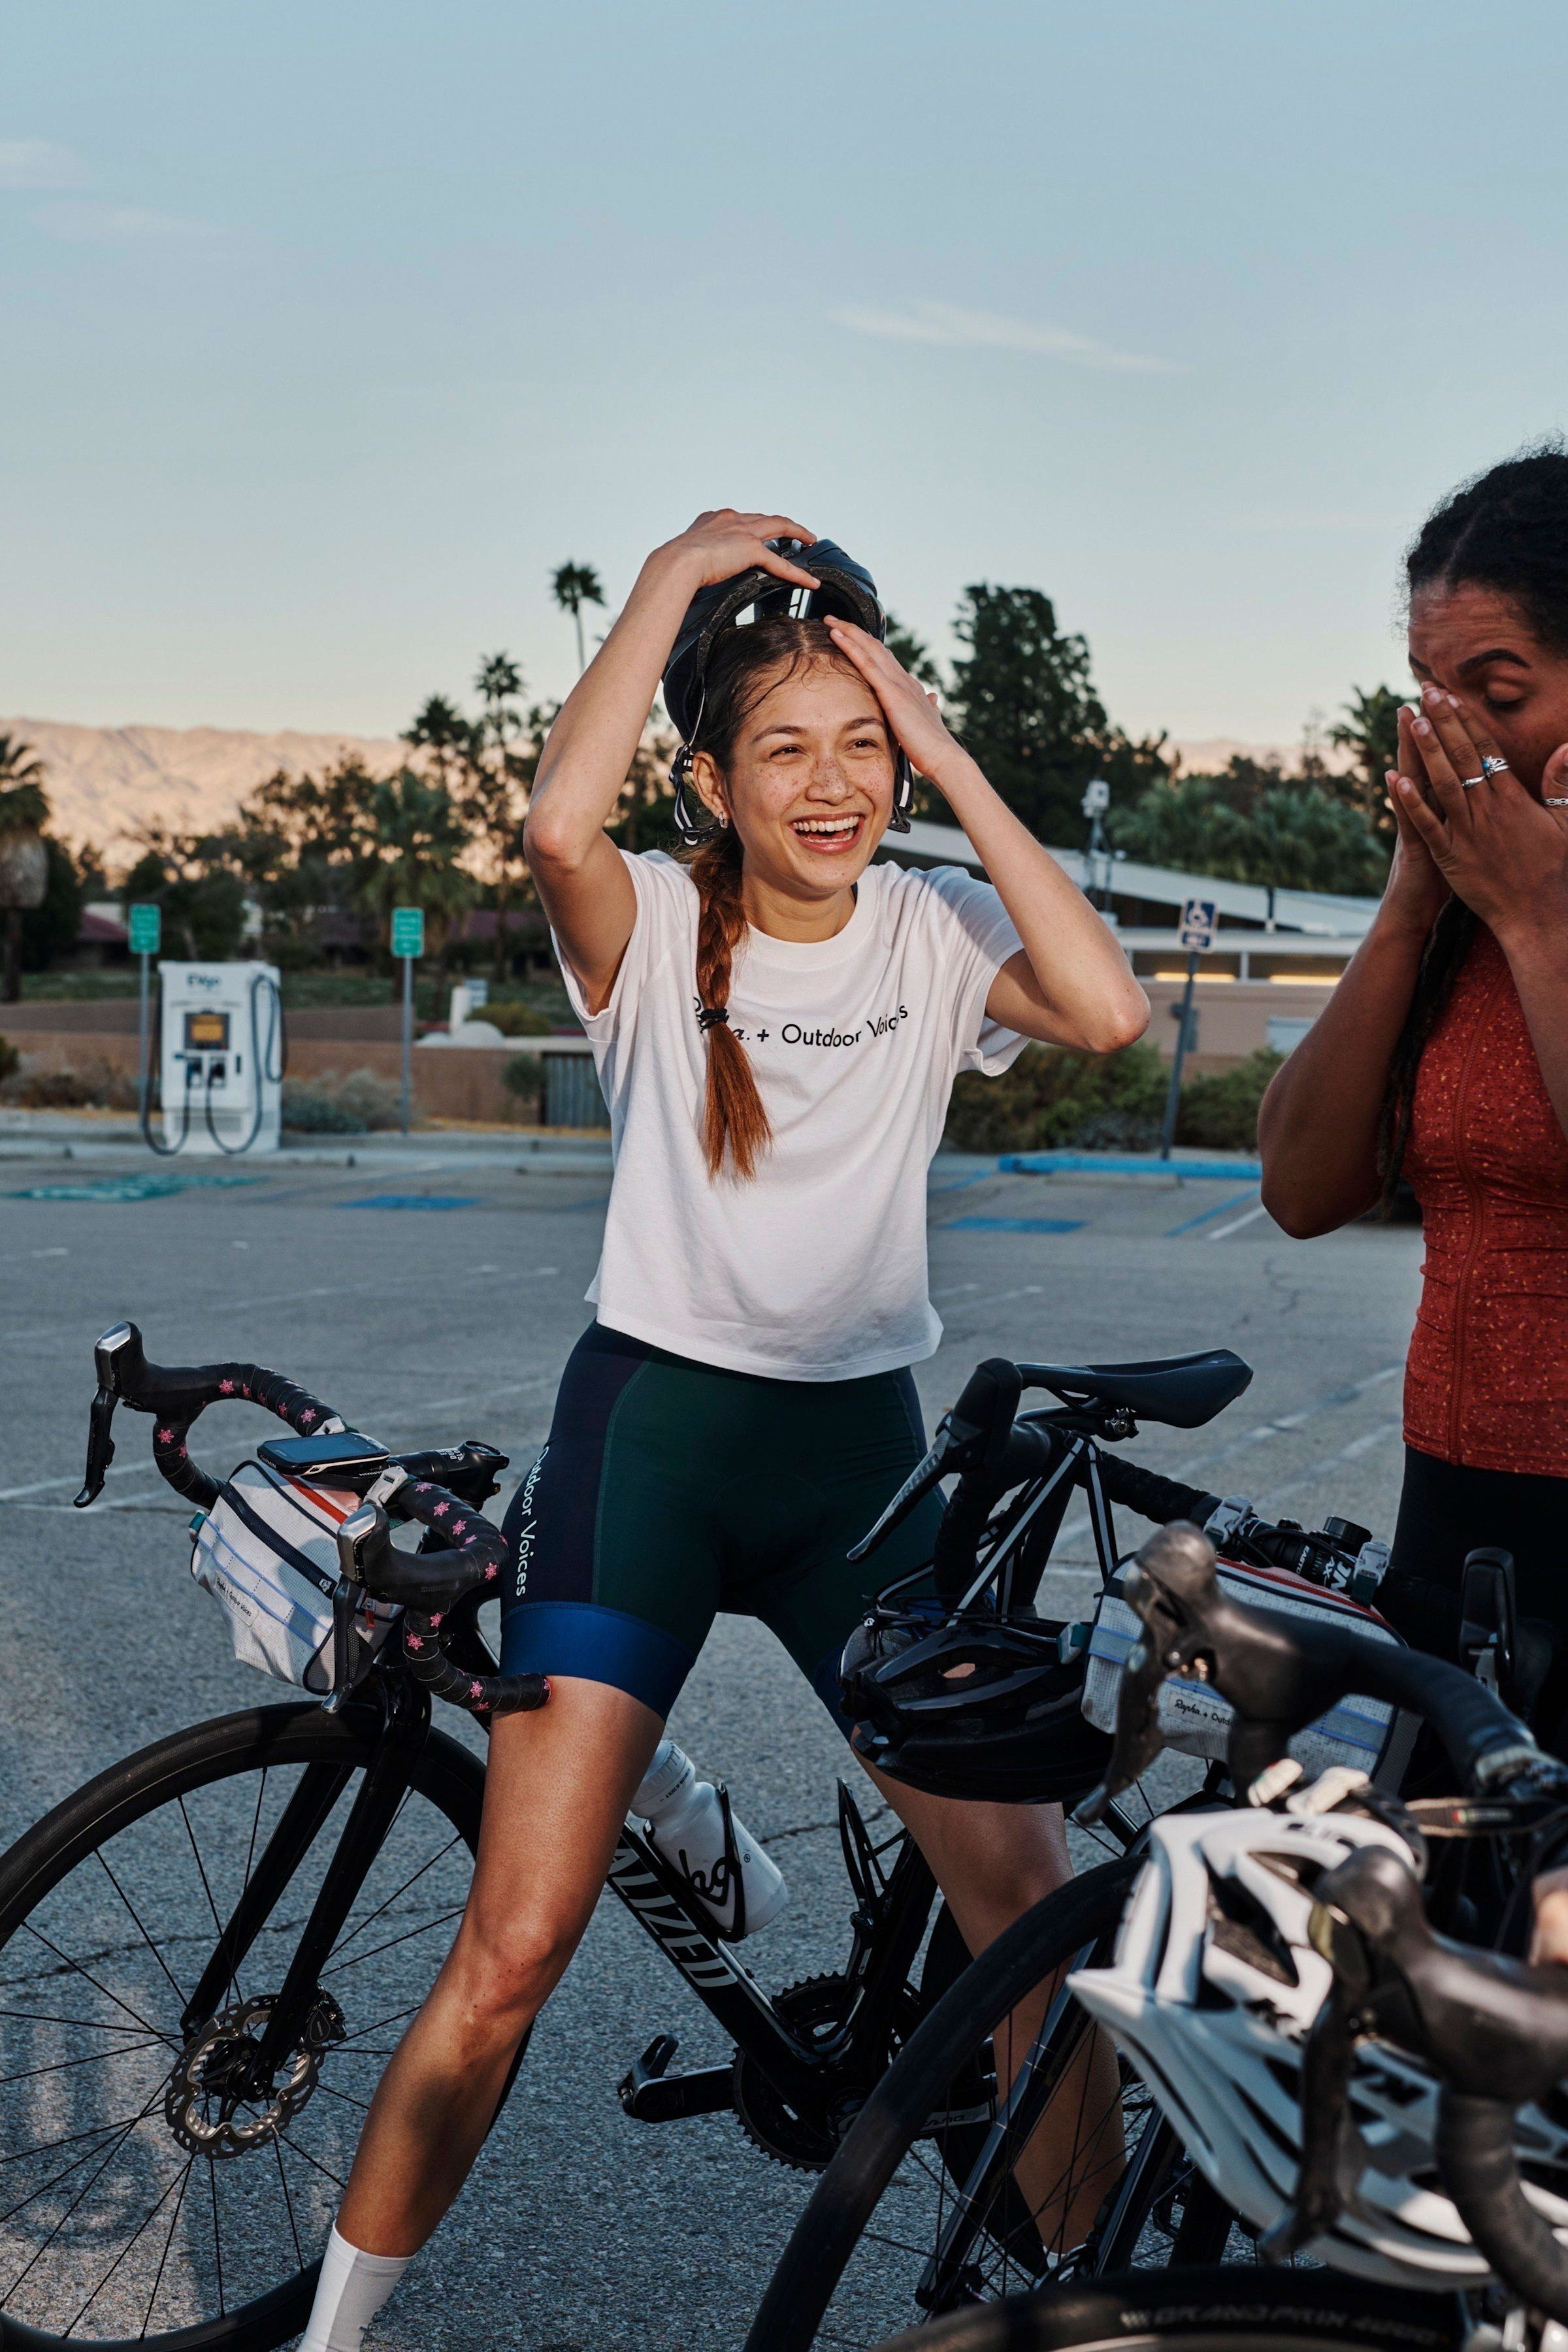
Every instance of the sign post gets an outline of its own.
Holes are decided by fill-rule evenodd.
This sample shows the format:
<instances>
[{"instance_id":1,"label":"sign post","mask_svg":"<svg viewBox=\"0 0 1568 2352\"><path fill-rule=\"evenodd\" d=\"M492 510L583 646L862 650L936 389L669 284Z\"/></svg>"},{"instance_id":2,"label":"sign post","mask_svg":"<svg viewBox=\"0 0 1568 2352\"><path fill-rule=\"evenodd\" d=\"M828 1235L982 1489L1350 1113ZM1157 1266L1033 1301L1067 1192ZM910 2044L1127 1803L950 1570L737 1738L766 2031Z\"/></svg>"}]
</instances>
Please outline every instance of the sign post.
<instances>
[{"instance_id":1,"label":"sign post","mask_svg":"<svg viewBox=\"0 0 1568 2352\"><path fill-rule=\"evenodd\" d=\"M155 903L134 903L128 908L129 948L140 962L139 1011L139 1097L142 1125L145 1128L150 1113L149 1003L151 959L159 953L161 942L161 908Z\"/></svg>"},{"instance_id":2,"label":"sign post","mask_svg":"<svg viewBox=\"0 0 1568 2352\"><path fill-rule=\"evenodd\" d=\"M391 953L403 961L403 1001L401 1130L405 1138L409 1134L411 1111L411 1052L413 1037L413 965L424 953L424 913L420 908L398 907L392 912Z\"/></svg>"},{"instance_id":3,"label":"sign post","mask_svg":"<svg viewBox=\"0 0 1568 2352\"><path fill-rule=\"evenodd\" d=\"M1181 945L1188 950L1185 986L1179 1012L1179 1026L1163 1119L1161 1159L1171 1160L1178 1113L1184 1065L1192 1031L1194 988L1201 953L1211 948L1217 925L1217 908L1215 902L1191 898L1184 904L1179 934Z\"/></svg>"}]
</instances>

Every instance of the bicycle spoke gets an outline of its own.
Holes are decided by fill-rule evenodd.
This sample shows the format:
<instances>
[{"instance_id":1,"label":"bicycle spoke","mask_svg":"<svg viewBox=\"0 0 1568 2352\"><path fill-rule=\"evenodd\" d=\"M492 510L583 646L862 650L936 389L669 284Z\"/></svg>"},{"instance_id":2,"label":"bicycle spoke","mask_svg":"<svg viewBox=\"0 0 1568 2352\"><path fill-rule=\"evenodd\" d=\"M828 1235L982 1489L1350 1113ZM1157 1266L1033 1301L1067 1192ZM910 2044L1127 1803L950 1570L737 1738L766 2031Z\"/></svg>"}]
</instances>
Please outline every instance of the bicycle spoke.
<instances>
[{"instance_id":1,"label":"bicycle spoke","mask_svg":"<svg viewBox=\"0 0 1568 2352\"><path fill-rule=\"evenodd\" d=\"M222 2261L221 2234L218 2219L216 2187L217 2165L209 2158L209 2177L214 2231L215 2254L220 2317L226 2315Z\"/></svg>"},{"instance_id":2,"label":"bicycle spoke","mask_svg":"<svg viewBox=\"0 0 1568 2352\"><path fill-rule=\"evenodd\" d=\"M195 2158L193 2155L187 2161L179 2178L179 2193L170 2223L139 2336L139 2339L144 2339L148 2332L181 2212Z\"/></svg>"},{"instance_id":3,"label":"bicycle spoke","mask_svg":"<svg viewBox=\"0 0 1568 2352\"><path fill-rule=\"evenodd\" d=\"M26 1932L31 1935L65 1965L67 1969L79 1975L116 2006L135 2021L144 2032L163 2042L170 2048L178 2048L178 2044L128 2003L98 1981L89 1971L55 1945L28 1920L22 1923Z\"/></svg>"},{"instance_id":4,"label":"bicycle spoke","mask_svg":"<svg viewBox=\"0 0 1568 2352\"><path fill-rule=\"evenodd\" d=\"M304 2259L300 2247L292 2202L283 2165L280 2143L275 2137L272 2143L294 2247L297 2267L301 2270L305 2267Z\"/></svg>"},{"instance_id":5,"label":"bicycle spoke","mask_svg":"<svg viewBox=\"0 0 1568 2352\"><path fill-rule=\"evenodd\" d=\"M184 2000L183 1990L112 1870L100 1848L96 1851L95 1857L157 1963L183 2008Z\"/></svg>"},{"instance_id":6,"label":"bicycle spoke","mask_svg":"<svg viewBox=\"0 0 1568 2352\"><path fill-rule=\"evenodd\" d=\"M334 1957L339 1958L351 1944L396 1901L462 1840L455 1834L447 1843L412 1874L407 1880L363 1919L352 1934L342 1938L337 1946Z\"/></svg>"},{"instance_id":7,"label":"bicycle spoke","mask_svg":"<svg viewBox=\"0 0 1568 2352\"><path fill-rule=\"evenodd\" d=\"M161 2040L144 2039L139 2043L121 2046L108 2053L97 2053L71 2060L55 2062L48 2065L22 2071L13 2075L0 2078L0 2089L24 2081L34 2080L45 2075L67 2072L86 2065L103 2064L107 2060L150 2048L161 2048L164 2046Z\"/></svg>"},{"instance_id":8,"label":"bicycle spoke","mask_svg":"<svg viewBox=\"0 0 1568 2352\"><path fill-rule=\"evenodd\" d=\"M178 1806L216 1935L221 1941L224 1930L186 1810L184 1797L181 1796L178 1801ZM230 1969L229 1979L237 2000L244 1998L236 1963Z\"/></svg>"},{"instance_id":9,"label":"bicycle spoke","mask_svg":"<svg viewBox=\"0 0 1568 2352\"><path fill-rule=\"evenodd\" d=\"M182 2174L170 2183L89 2294L76 2312L62 2333L68 2337L78 2324L131 2252L141 2237L155 2219L158 2212L184 2179Z\"/></svg>"},{"instance_id":10,"label":"bicycle spoke","mask_svg":"<svg viewBox=\"0 0 1568 2352\"><path fill-rule=\"evenodd\" d=\"M367 1961L462 1916L465 1906L458 1906L432 1920L363 1954L356 1955L353 1960L343 1965L351 1967L362 1966ZM340 1972L339 1965L335 1964L321 1972L322 1979Z\"/></svg>"},{"instance_id":11,"label":"bicycle spoke","mask_svg":"<svg viewBox=\"0 0 1568 2352\"><path fill-rule=\"evenodd\" d=\"M331 2181L336 2189L342 2192L346 2184L328 2168L321 2164L285 2133L280 2133L279 2137L284 2145Z\"/></svg>"}]
</instances>

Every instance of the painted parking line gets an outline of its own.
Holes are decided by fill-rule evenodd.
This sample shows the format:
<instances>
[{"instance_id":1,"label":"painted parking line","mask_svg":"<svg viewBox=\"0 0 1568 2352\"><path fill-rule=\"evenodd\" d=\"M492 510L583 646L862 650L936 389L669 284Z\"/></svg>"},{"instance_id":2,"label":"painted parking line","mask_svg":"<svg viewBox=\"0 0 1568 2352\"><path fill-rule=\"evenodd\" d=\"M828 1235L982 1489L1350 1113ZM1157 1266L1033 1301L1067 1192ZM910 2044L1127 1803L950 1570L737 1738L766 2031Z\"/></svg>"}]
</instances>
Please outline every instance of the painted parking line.
<instances>
[{"instance_id":1,"label":"painted parking line","mask_svg":"<svg viewBox=\"0 0 1568 2352\"><path fill-rule=\"evenodd\" d=\"M1268 1213L1265 1205L1260 1202L1230 1223L1215 1228L1204 1236L1208 1242L1217 1242Z\"/></svg>"},{"instance_id":2,"label":"painted parking line","mask_svg":"<svg viewBox=\"0 0 1568 2352\"><path fill-rule=\"evenodd\" d=\"M1066 1219L970 1215L945 1222L941 1230L1049 1234L1063 1234L1081 1229L1086 1221L1081 1219Z\"/></svg>"},{"instance_id":3,"label":"painted parking line","mask_svg":"<svg viewBox=\"0 0 1568 2352\"><path fill-rule=\"evenodd\" d=\"M94 1181L38 1185L11 1192L10 1198L58 1202L128 1203L174 1196L193 1189L250 1185L267 1181L259 1176L138 1172Z\"/></svg>"},{"instance_id":4,"label":"painted parking line","mask_svg":"<svg viewBox=\"0 0 1568 2352\"><path fill-rule=\"evenodd\" d=\"M1163 1237L1169 1238L1177 1236L1206 1223L1231 1210L1241 1207L1258 1198L1255 1187L1205 1209L1166 1231Z\"/></svg>"},{"instance_id":5,"label":"painted parking line","mask_svg":"<svg viewBox=\"0 0 1568 2352\"><path fill-rule=\"evenodd\" d=\"M386 1192L333 1204L339 1209L354 1210L433 1212L450 1211L480 1204L480 1197L446 1194L410 1194Z\"/></svg>"}]
</instances>

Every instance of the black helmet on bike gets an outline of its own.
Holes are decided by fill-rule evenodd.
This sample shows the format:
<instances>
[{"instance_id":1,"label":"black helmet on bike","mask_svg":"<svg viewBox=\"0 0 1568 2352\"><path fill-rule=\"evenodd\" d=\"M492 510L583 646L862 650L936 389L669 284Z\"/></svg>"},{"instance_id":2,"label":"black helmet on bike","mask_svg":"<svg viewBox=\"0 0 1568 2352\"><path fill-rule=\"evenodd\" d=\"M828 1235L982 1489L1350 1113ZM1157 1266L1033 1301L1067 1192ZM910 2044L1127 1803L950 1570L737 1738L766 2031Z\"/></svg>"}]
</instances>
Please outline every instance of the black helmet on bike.
<instances>
[{"instance_id":1,"label":"black helmet on bike","mask_svg":"<svg viewBox=\"0 0 1568 2352\"><path fill-rule=\"evenodd\" d=\"M766 544L812 572L820 585L808 592L757 566L700 590L689 607L662 674L664 707L682 740L669 777L675 789L675 824L689 845L713 828L706 811L688 794L691 751L702 717L709 664L717 640L750 609L755 619L780 616L821 620L832 616L849 620L882 643L887 635L887 616L870 573L833 542L777 539ZM913 773L906 753L895 744L895 773L891 828L907 832L913 792Z\"/></svg>"},{"instance_id":2,"label":"black helmet on bike","mask_svg":"<svg viewBox=\"0 0 1568 2352\"><path fill-rule=\"evenodd\" d=\"M850 1636L841 1663L842 1706L854 1722L857 1753L891 1777L933 1794L992 1801L1071 1801L1097 1783L1110 1758L1111 1740L1083 1717L1084 1654L1063 1654L1060 1626L1048 1621L1005 1617L973 1610L955 1616L939 1600L916 1600L896 1609L877 1604Z\"/></svg>"}]
</instances>

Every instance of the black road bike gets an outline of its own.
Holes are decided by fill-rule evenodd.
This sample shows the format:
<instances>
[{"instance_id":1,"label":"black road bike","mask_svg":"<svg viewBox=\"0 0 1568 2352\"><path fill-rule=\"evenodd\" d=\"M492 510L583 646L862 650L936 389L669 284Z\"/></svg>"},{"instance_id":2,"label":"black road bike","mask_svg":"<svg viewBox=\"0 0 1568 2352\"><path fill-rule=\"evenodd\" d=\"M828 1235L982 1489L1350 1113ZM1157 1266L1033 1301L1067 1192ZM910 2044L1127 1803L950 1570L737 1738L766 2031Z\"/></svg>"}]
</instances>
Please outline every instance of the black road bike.
<instances>
[{"instance_id":1,"label":"black road bike","mask_svg":"<svg viewBox=\"0 0 1568 2352\"><path fill-rule=\"evenodd\" d=\"M544 1696L539 1678L500 1678L476 1622L501 1551L499 1533L481 1513L506 1458L478 1441L392 1456L282 1376L240 1362L171 1370L148 1363L134 1326L118 1325L98 1344L84 1505L101 1488L117 1405L153 1416L153 1455L164 1478L203 1512L227 1492L189 1457L190 1428L212 1402L237 1397L266 1406L298 1434L259 1450L290 1476L367 1497L395 1471L407 1474L385 1507L425 1531L417 1552L391 1545L374 1503L351 1512L339 1531L332 1696L252 1708L176 1733L101 1774L24 1834L0 1865L0 2348L150 2344L165 2352L266 2351L304 2326L323 2243L376 2081L443 1961L467 1898L485 1789L481 1757L432 1722L433 1697L467 1708L476 1722ZM658 2034L618 2085L624 2112L644 2124L731 2109L756 2146L790 2165L820 2171L894 2058L970 1959L917 1848L903 1833L877 1838L842 1788L838 1821L852 1905L848 1949L837 1971L768 1993L637 1823L626 1824L608 1885L734 2045L726 2064L679 2073L673 2035ZM1089 1490L1103 1572L1117 1558L1106 1479L1114 1471L1132 1507L1161 1515L1168 1485L1102 1454L1100 1442L1136 1432L1124 1382L1088 1394L1075 1368L1035 1368L1054 1380L1071 1433L1071 1472L1016 1535L1042 1565L1074 1482ZM998 2097L988 2048L922 2120L954 2151L992 2126ZM1193 1371L1136 1366L1143 1417L1192 1423ZM991 1542L962 1479L945 1528L949 1559ZM367 1596L402 1605L397 1634L373 1653L355 1634ZM1202 1387L1205 1420L1247 1384L1247 1368L1233 1358ZM1131 1814L1112 1807L1099 1834L1114 1855L1138 1834ZM465 1543L442 1534L461 1508Z\"/></svg>"}]
</instances>

